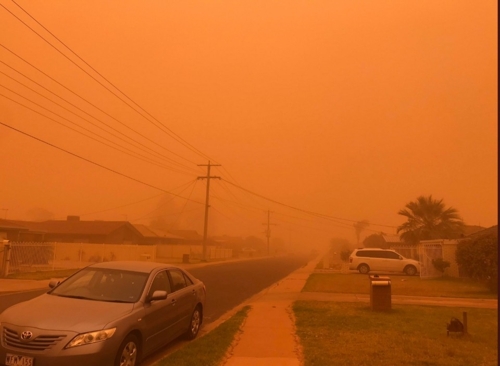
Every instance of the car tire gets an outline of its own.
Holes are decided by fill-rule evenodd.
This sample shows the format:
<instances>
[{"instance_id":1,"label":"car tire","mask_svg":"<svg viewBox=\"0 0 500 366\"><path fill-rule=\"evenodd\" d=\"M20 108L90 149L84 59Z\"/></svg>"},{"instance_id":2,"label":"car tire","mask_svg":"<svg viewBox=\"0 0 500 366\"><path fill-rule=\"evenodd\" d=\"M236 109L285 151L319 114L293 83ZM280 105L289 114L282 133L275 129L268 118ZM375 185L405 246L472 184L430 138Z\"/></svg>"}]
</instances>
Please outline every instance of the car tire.
<instances>
[{"instance_id":1,"label":"car tire","mask_svg":"<svg viewBox=\"0 0 500 366\"><path fill-rule=\"evenodd\" d=\"M368 274L370 270L369 266L366 264L362 264L358 266L358 269L359 273L364 274Z\"/></svg>"},{"instance_id":2,"label":"car tire","mask_svg":"<svg viewBox=\"0 0 500 366\"><path fill-rule=\"evenodd\" d=\"M125 338L120 347L116 356L115 366L138 366L140 362L140 357L139 359L140 351L140 347L139 342L136 336L131 334Z\"/></svg>"},{"instance_id":3,"label":"car tire","mask_svg":"<svg viewBox=\"0 0 500 366\"><path fill-rule=\"evenodd\" d=\"M202 311L200 306L197 306L194 310L192 314L188 329L186 333L186 338L190 340L195 339L200 329L202 322Z\"/></svg>"},{"instance_id":4,"label":"car tire","mask_svg":"<svg viewBox=\"0 0 500 366\"><path fill-rule=\"evenodd\" d=\"M417 269L414 266L410 265L406 267L404 271L406 275L411 276L415 275L417 273Z\"/></svg>"}]
</instances>

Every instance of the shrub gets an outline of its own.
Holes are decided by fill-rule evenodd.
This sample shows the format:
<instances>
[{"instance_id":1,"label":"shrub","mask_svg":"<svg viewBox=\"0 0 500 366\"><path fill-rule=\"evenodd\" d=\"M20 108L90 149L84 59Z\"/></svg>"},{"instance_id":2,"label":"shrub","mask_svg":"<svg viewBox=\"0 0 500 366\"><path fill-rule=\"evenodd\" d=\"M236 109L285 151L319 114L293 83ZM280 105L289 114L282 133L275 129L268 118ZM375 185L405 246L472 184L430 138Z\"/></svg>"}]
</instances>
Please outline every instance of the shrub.
<instances>
[{"instance_id":1,"label":"shrub","mask_svg":"<svg viewBox=\"0 0 500 366\"><path fill-rule=\"evenodd\" d=\"M492 234L488 235L462 241L458 244L456 254L456 260L461 273L471 278L484 283L493 291L497 292L498 276L498 235Z\"/></svg>"},{"instance_id":2,"label":"shrub","mask_svg":"<svg viewBox=\"0 0 500 366\"><path fill-rule=\"evenodd\" d=\"M344 262L348 262L349 258L350 255L352 251L348 250L342 250L340 253L341 260Z\"/></svg>"},{"instance_id":3,"label":"shrub","mask_svg":"<svg viewBox=\"0 0 500 366\"><path fill-rule=\"evenodd\" d=\"M450 267L450 262L448 261L443 260L443 258L437 258L432 260L432 263L434 267L435 268L439 271L444 274L446 268Z\"/></svg>"}]
</instances>

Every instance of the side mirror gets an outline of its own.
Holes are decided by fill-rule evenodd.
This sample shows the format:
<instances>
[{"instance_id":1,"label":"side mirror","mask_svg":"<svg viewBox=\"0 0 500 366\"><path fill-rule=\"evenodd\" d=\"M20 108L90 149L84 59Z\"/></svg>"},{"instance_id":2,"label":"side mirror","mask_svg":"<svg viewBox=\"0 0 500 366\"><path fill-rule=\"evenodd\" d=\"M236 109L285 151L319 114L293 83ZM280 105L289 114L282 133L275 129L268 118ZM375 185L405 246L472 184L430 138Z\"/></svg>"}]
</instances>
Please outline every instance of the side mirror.
<instances>
[{"instance_id":1,"label":"side mirror","mask_svg":"<svg viewBox=\"0 0 500 366\"><path fill-rule=\"evenodd\" d=\"M149 302L161 300L165 300L167 297L167 291L157 290L153 292L153 293L149 298L148 300Z\"/></svg>"},{"instance_id":2,"label":"side mirror","mask_svg":"<svg viewBox=\"0 0 500 366\"><path fill-rule=\"evenodd\" d=\"M50 279L49 286L50 288L54 288L58 286L60 283L60 281L58 280L53 280L55 279L51 280Z\"/></svg>"}]
</instances>

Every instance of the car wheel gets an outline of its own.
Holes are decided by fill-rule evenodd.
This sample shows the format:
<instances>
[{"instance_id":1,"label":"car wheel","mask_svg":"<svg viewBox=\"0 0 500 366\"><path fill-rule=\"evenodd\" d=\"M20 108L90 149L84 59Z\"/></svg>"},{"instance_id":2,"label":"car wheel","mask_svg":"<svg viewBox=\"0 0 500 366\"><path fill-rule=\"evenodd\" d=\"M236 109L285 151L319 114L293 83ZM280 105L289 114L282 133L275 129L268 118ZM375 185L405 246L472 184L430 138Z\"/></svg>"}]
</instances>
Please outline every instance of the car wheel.
<instances>
[{"instance_id":1,"label":"car wheel","mask_svg":"<svg viewBox=\"0 0 500 366\"><path fill-rule=\"evenodd\" d=\"M140 352L139 343L137 337L133 335L128 335L122 343L118 351L115 362L115 366L139 366L139 350Z\"/></svg>"},{"instance_id":2,"label":"car wheel","mask_svg":"<svg viewBox=\"0 0 500 366\"><path fill-rule=\"evenodd\" d=\"M405 269L405 271L406 275L411 276L415 275L417 271L415 267L413 266L407 266Z\"/></svg>"},{"instance_id":3,"label":"car wheel","mask_svg":"<svg viewBox=\"0 0 500 366\"><path fill-rule=\"evenodd\" d=\"M197 306L193 312L189 326L189 327L186 333L186 337L191 340L195 338L196 338L197 335L199 331L202 321L202 312L200 306Z\"/></svg>"},{"instance_id":4,"label":"car wheel","mask_svg":"<svg viewBox=\"0 0 500 366\"><path fill-rule=\"evenodd\" d=\"M369 266L365 264L362 264L358 266L358 271L362 274L367 274L370 270Z\"/></svg>"}]
</instances>

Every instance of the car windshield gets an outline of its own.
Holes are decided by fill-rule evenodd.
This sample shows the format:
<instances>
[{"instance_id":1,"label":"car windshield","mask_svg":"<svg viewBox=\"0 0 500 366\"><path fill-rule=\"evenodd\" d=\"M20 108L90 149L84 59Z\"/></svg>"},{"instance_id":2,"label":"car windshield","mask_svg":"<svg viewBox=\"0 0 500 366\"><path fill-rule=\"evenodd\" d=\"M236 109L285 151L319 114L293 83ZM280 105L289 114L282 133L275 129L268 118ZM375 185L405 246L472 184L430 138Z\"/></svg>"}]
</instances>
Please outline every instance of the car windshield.
<instances>
[{"instance_id":1,"label":"car windshield","mask_svg":"<svg viewBox=\"0 0 500 366\"><path fill-rule=\"evenodd\" d=\"M98 268L87 268L78 272L74 275L49 292L49 294L59 296L100 301L133 303L139 300L149 274L122 270Z\"/></svg>"}]
</instances>

